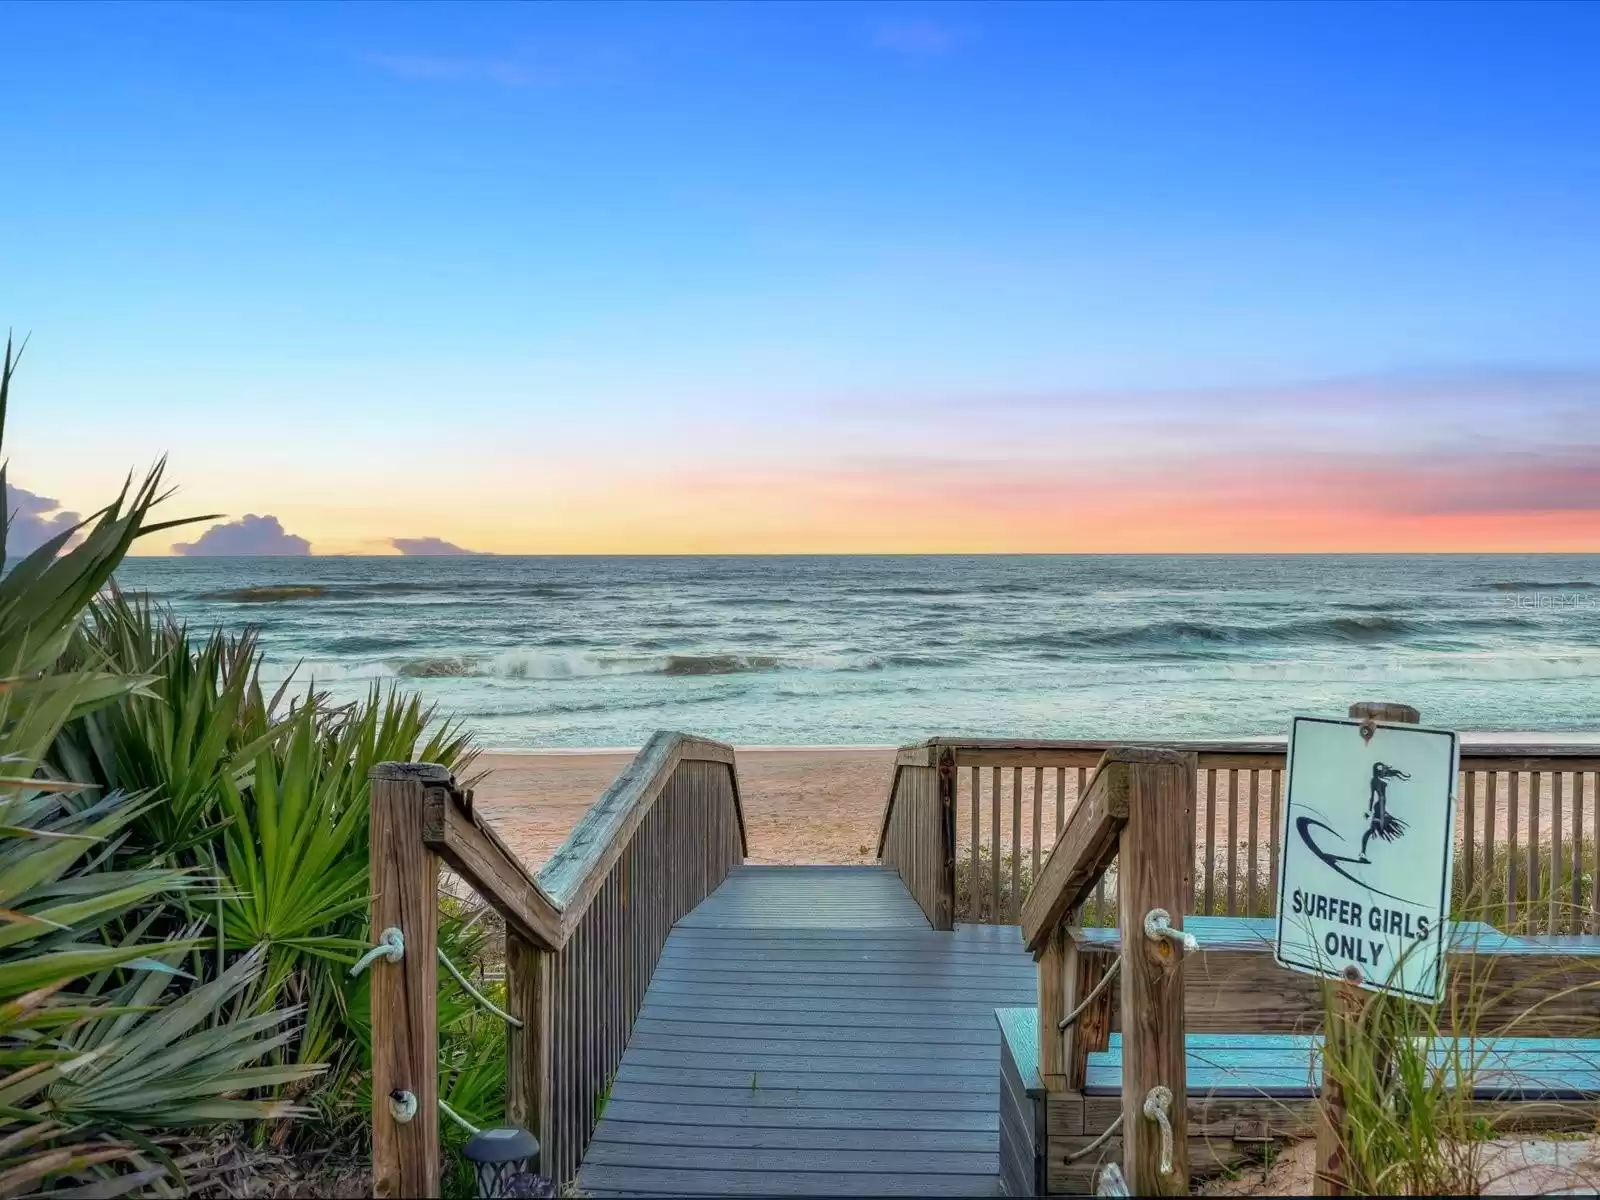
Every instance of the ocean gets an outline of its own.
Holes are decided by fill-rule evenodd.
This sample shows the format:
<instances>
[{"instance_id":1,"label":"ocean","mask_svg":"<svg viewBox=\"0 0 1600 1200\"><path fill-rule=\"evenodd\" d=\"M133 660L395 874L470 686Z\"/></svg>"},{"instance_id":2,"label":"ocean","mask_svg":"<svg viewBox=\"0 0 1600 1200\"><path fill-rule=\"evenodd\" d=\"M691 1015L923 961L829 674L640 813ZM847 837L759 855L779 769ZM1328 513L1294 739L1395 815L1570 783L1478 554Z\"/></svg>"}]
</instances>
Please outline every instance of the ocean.
<instances>
[{"instance_id":1,"label":"ocean","mask_svg":"<svg viewBox=\"0 0 1600 1200\"><path fill-rule=\"evenodd\" d=\"M118 575L123 588L148 591L194 628L260 626L269 678L295 677L341 699L361 695L375 682L413 688L471 726L491 749L637 747L654 729L681 729L744 745L866 745L905 743L936 734L996 737L1201 738L1285 733L1293 713L1342 713L1351 700L1386 699L1414 704L1428 723L1470 731L1600 730L1600 556L1385 556L549 557L127 559Z\"/></svg>"}]
</instances>

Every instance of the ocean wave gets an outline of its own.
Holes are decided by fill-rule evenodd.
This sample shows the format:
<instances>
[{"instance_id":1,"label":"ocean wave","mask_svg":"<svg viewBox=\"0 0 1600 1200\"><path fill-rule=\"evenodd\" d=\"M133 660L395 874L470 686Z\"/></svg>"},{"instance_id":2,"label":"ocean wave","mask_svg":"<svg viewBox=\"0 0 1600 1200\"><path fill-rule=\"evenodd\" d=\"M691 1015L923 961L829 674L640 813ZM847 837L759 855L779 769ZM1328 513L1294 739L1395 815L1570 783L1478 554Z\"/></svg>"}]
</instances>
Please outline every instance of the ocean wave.
<instances>
[{"instance_id":1,"label":"ocean wave","mask_svg":"<svg viewBox=\"0 0 1600 1200\"><path fill-rule=\"evenodd\" d=\"M1600 583L1584 580L1558 581L1506 580L1479 585L1479 590L1491 590L1501 592L1562 591L1579 591L1600 590Z\"/></svg>"},{"instance_id":2,"label":"ocean wave","mask_svg":"<svg viewBox=\"0 0 1600 1200\"><path fill-rule=\"evenodd\" d=\"M474 660L446 657L425 659L406 662L396 668L396 675L407 678L441 678L469 676L475 673Z\"/></svg>"},{"instance_id":3,"label":"ocean wave","mask_svg":"<svg viewBox=\"0 0 1600 1200\"><path fill-rule=\"evenodd\" d=\"M323 598L331 593L327 587L316 585L270 585L203 593L197 598L208 601L251 604L280 603L290 601Z\"/></svg>"},{"instance_id":4,"label":"ocean wave","mask_svg":"<svg viewBox=\"0 0 1600 1200\"><path fill-rule=\"evenodd\" d=\"M1348 683L1358 685L1374 680L1390 683L1418 684L1479 681L1514 682L1600 678L1600 655L1579 653L1537 656L1489 654L1455 654L1409 662L1389 658L1372 661L1287 662L1196 662L1189 664L1131 665L1110 669L1096 668L1096 683L1103 685L1182 683L1327 684Z\"/></svg>"},{"instance_id":5,"label":"ocean wave","mask_svg":"<svg viewBox=\"0 0 1600 1200\"><path fill-rule=\"evenodd\" d=\"M1163 621L1128 627L1073 632L1051 631L1005 639L998 644L1004 648L1041 650L1062 658L1077 650L1145 650L1189 654L1198 651L1246 647L1382 643L1420 636L1445 636L1483 630L1501 631L1529 622L1520 618L1459 618L1433 622L1385 614L1334 616L1258 625L1228 624L1189 620Z\"/></svg>"},{"instance_id":6,"label":"ocean wave","mask_svg":"<svg viewBox=\"0 0 1600 1200\"><path fill-rule=\"evenodd\" d=\"M653 672L669 676L698 676L721 675L777 670L781 664L777 656L767 655L720 654L704 655L669 654L664 663Z\"/></svg>"},{"instance_id":7,"label":"ocean wave","mask_svg":"<svg viewBox=\"0 0 1600 1200\"><path fill-rule=\"evenodd\" d=\"M489 656L441 655L406 659L310 661L301 664L301 674L321 680L354 680L389 677L413 679L460 678L554 680L617 675L692 678L776 672L820 674L874 672L890 668L923 668L950 665L962 661L959 657L918 653L875 654L862 651L782 655L726 652L721 653L611 654L586 651L563 651L544 648L513 648Z\"/></svg>"},{"instance_id":8,"label":"ocean wave","mask_svg":"<svg viewBox=\"0 0 1600 1200\"><path fill-rule=\"evenodd\" d=\"M446 582L414 581L387 581L316 584L304 583L261 585L201 593L196 598L206 601L238 603L276 603L288 601L341 600L411 595L460 595L466 599L486 592L533 598L564 598L577 595L580 589L568 585L552 584L533 584L511 580L457 580Z\"/></svg>"}]
</instances>

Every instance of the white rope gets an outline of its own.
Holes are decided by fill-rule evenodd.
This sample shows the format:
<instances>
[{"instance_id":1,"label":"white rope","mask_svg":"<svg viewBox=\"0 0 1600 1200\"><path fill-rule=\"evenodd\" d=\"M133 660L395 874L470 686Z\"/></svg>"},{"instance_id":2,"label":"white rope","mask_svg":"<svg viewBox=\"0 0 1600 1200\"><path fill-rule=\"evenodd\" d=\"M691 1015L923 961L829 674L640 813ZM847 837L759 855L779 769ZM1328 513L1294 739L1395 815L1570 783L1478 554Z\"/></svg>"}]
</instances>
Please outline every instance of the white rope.
<instances>
[{"instance_id":1,"label":"white rope","mask_svg":"<svg viewBox=\"0 0 1600 1200\"><path fill-rule=\"evenodd\" d=\"M437 1101L439 1110L449 1118L469 1135L474 1135L480 1132L479 1128L473 1125L454 1110L442 1098Z\"/></svg>"},{"instance_id":2,"label":"white rope","mask_svg":"<svg viewBox=\"0 0 1600 1200\"><path fill-rule=\"evenodd\" d=\"M523 1022L496 1005L481 993L450 960L442 948L438 948L437 953L439 960L462 987L485 1008L516 1028L523 1028Z\"/></svg>"},{"instance_id":3,"label":"white rope","mask_svg":"<svg viewBox=\"0 0 1600 1200\"><path fill-rule=\"evenodd\" d=\"M1107 971L1078 1005L1058 1023L1058 1028L1064 1031L1074 1024L1087 1008L1116 977L1120 970L1123 960L1120 955L1115 958Z\"/></svg>"},{"instance_id":4,"label":"white rope","mask_svg":"<svg viewBox=\"0 0 1600 1200\"><path fill-rule=\"evenodd\" d=\"M381 957L392 964L401 961L404 953L404 933L397 927L389 927L382 932L379 942L366 952L349 970L349 977L354 978Z\"/></svg>"},{"instance_id":5,"label":"white rope","mask_svg":"<svg viewBox=\"0 0 1600 1200\"><path fill-rule=\"evenodd\" d=\"M1069 1164L1091 1154L1105 1144L1121 1127L1123 1123L1123 1115L1119 1114L1112 1124L1090 1143L1078 1150L1065 1156L1064 1162Z\"/></svg>"}]
</instances>

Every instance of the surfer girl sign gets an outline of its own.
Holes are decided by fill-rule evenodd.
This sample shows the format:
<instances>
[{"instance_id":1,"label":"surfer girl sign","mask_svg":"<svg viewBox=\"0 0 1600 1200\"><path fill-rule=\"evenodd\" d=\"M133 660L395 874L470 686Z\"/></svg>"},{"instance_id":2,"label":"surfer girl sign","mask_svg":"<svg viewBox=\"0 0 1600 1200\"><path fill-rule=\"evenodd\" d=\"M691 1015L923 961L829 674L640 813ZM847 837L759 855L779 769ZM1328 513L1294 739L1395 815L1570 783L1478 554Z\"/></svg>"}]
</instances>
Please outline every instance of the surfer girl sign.
<instances>
[{"instance_id":1,"label":"surfer girl sign","mask_svg":"<svg viewBox=\"0 0 1600 1200\"><path fill-rule=\"evenodd\" d=\"M1437 1000L1442 984L1443 949L1453 861L1455 793L1460 743L1454 732L1372 720L1295 717L1291 732L1284 794L1276 959L1283 966L1426 1000Z\"/></svg>"}]
</instances>

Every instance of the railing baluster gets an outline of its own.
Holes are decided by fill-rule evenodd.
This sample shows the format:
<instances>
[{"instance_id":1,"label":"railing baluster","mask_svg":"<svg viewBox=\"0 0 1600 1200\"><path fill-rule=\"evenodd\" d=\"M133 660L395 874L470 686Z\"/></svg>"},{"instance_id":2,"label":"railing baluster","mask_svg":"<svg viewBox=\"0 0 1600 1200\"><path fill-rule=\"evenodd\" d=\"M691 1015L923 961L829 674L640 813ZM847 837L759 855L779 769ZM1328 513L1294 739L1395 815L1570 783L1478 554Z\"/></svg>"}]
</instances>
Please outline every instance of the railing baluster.
<instances>
[{"instance_id":1,"label":"railing baluster","mask_svg":"<svg viewBox=\"0 0 1600 1200\"><path fill-rule=\"evenodd\" d=\"M1499 879L1499 867L1494 866L1494 829L1499 823L1499 771L1484 771L1483 776L1483 866L1482 883L1478 883L1478 890L1483 896L1482 912L1473 915L1476 920L1494 920L1489 908L1494 901L1494 888Z\"/></svg>"},{"instance_id":2,"label":"railing baluster","mask_svg":"<svg viewBox=\"0 0 1600 1200\"><path fill-rule=\"evenodd\" d=\"M1584 873L1584 803L1585 799L1584 772L1578 770L1574 775L1573 799L1574 829L1572 842L1573 848L1573 863L1571 896L1572 918L1571 925L1574 933L1585 933L1586 920L1582 909L1582 892ZM1594 890L1600 894L1600 864L1597 864L1597 875L1594 881Z\"/></svg>"},{"instance_id":3,"label":"railing baluster","mask_svg":"<svg viewBox=\"0 0 1600 1200\"><path fill-rule=\"evenodd\" d=\"M1206 847L1204 893L1204 913L1210 916L1214 911L1215 843L1217 808L1216 769L1210 768L1206 770L1207 814Z\"/></svg>"},{"instance_id":4,"label":"railing baluster","mask_svg":"<svg viewBox=\"0 0 1600 1200\"><path fill-rule=\"evenodd\" d=\"M1269 850L1269 896L1268 903L1269 915L1276 915L1277 911L1279 883L1279 853L1281 809L1281 769L1273 768L1270 773Z\"/></svg>"},{"instance_id":5,"label":"railing baluster","mask_svg":"<svg viewBox=\"0 0 1600 1200\"><path fill-rule=\"evenodd\" d=\"M1542 773L1534 770L1531 774L1529 798L1529 815L1530 821L1528 845L1528 891L1525 919L1529 931L1536 931L1539 923L1539 892L1542 884L1540 862L1540 826L1543 797Z\"/></svg>"},{"instance_id":6,"label":"railing baluster","mask_svg":"<svg viewBox=\"0 0 1600 1200\"><path fill-rule=\"evenodd\" d=\"M1022 864L1021 845L1021 831L1023 822L1022 799L1022 768L1014 767L1012 773L1012 789L1011 886L1010 909L1011 923L1016 924L1020 922L1021 868Z\"/></svg>"},{"instance_id":7,"label":"railing baluster","mask_svg":"<svg viewBox=\"0 0 1600 1200\"><path fill-rule=\"evenodd\" d=\"M1238 793L1239 771L1236 767L1227 771L1229 783L1228 828L1228 896L1227 911L1230 916L1237 914L1239 884L1238 871Z\"/></svg>"},{"instance_id":8,"label":"railing baluster","mask_svg":"<svg viewBox=\"0 0 1600 1200\"><path fill-rule=\"evenodd\" d=\"M980 850L981 846L980 820L981 806L980 800L981 784L979 767L971 766L969 773L969 787L971 806L971 828L970 867L968 883L968 919L974 923L983 921L981 898Z\"/></svg>"},{"instance_id":9,"label":"railing baluster","mask_svg":"<svg viewBox=\"0 0 1600 1200\"><path fill-rule=\"evenodd\" d=\"M1462 895L1469 900L1473 893L1476 835L1476 773L1470 770L1464 771L1463 805L1464 829L1462 863Z\"/></svg>"},{"instance_id":10,"label":"railing baluster","mask_svg":"<svg viewBox=\"0 0 1600 1200\"><path fill-rule=\"evenodd\" d=\"M992 923L999 923L1001 911L1001 835L1001 767L994 766L991 775L991 860L990 864L992 876L989 918Z\"/></svg>"},{"instance_id":11,"label":"railing baluster","mask_svg":"<svg viewBox=\"0 0 1600 1200\"><path fill-rule=\"evenodd\" d=\"M1509 773L1507 878L1507 896L1505 918L1508 926L1514 926L1518 918L1518 883L1520 848L1519 810L1520 772L1514 770Z\"/></svg>"},{"instance_id":12,"label":"railing baluster","mask_svg":"<svg viewBox=\"0 0 1600 1200\"><path fill-rule=\"evenodd\" d=\"M1055 818L1054 820L1055 832L1058 838L1063 827L1065 816L1065 799L1066 767L1057 767L1055 772L1056 784Z\"/></svg>"},{"instance_id":13,"label":"railing baluster","mask_svg":"<svg viewBox=\"0 0 1600 1200\"><path fill-rule=\"evenodd\" d=\"M1564 900L1562 884L1564 862L1563 847L1563 825L1564 821L1563 802L1564 781L1562 771L1551 771L1552 791L1552 849L1550 859L1551 874L1549 908L1549 932L1553 934L1563 932L1565 927L1562 911Z\"/></svg>"},{"instance_id":14,"label":"railing baluster","mask_svg":"<svg viewBox=\"0 0 1600 1200\"><path fill-rule=\"evenodd\" d=\"M1080 766L1077 770L1077 784L1074 799L1074 810L1083 800L1086 790L1088 774L1087 768ZM1073 917L1073 924L1084 924L1084 910L1088 905L1084 904L1079 906Z\"/></svg>"},{"instance_id":15,"label":"railing baluster","mask_svg":"<svg viewBox=\"0 0 1600 1200\"><path fill-rule=\"evenodd\" d=\"M1032 803L1032 859L1030 877L1036 879L1039 870L1041 853L1042 813L1044 795L1043 776L1043 767L1036 767L1034 773Z\"/></svg>"}]
</instances>

